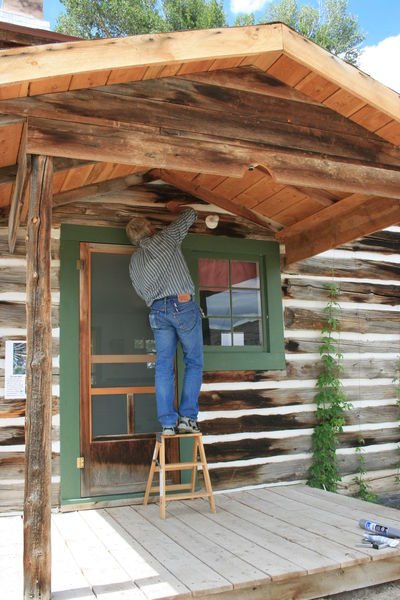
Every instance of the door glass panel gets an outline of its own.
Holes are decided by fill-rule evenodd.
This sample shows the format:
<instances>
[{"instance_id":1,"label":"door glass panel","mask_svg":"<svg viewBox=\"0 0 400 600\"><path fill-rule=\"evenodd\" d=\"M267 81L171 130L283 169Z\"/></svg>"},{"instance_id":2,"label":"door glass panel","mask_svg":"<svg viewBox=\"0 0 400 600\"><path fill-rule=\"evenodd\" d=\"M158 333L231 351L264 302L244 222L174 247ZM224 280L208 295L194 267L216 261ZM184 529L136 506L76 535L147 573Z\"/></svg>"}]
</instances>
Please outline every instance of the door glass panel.
<instances>
[{"instance_id":1,"label":"door glass panel","mask_svg":"<svg viewBox=\"0 0 400 600\"><path fill-rule=\"evenodd\" d=\"M148 318L148 309L143 300L138 297L131 284L129 274L129 261L132 254L119 251L103 252L92 250L90 254L90 326L92 411L92 440L102 436L132 436L138 433L148 433L160 430L156 415L156 405L154 392L155 378L155 342Z\"/></svg>"},{"instance_id":2,"label":"door glass panel","mask_svg":"<svg viewBox=\"0 0 400 600\"><path fill-rule=\"evenodd\" d=\"M129 276L129 268L130 254L91 252L91 347L92 355L104 355L143 354L153 337L148 318L148 310L144 302L136 294L131 284Z\"/></svg>"},{"instance_id":3,"label":"door glass panel","mask_svg":"<svg viewBox=\"0 0 400 600\"><path fill-rule=\"evenodd\" d=\"M92 395L92 439L101 436L120 435L127 434L127 399L126 395Z\"/></svg>"},{"instance_id":4,"label":"door glass panel","mask_svg":"<svg viewBox=\"0 0 400 600\"><path fill-rule=\"evenodd\" d=\"M143 386L150 386L154 385L154 372L155 362L149 362L141 363L126 363L92 364L92 388L133 387L138 385ZM154 360L152 356L151 360Z\"/></svg>"},{"instance_id":5,"label":"door glass panel","mask_svg":"<svg viewBox=\"0 0 400 600\"><path fill-rule=\"evenodd\" d=\"M155 394L142 394L138 393L134 395L134 424L135 422L134 432L138 434L141 433L157 432L162 430L157 418Z\"/></svg>"}]
</instances>

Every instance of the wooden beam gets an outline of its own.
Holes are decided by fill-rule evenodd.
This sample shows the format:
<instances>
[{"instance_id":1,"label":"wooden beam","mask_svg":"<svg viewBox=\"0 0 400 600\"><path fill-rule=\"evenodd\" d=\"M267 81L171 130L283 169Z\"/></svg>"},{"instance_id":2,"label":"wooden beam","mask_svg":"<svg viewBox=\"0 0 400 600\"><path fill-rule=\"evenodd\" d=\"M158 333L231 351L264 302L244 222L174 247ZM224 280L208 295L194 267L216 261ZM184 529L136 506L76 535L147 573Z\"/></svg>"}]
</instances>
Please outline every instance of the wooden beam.
<instances>
[{"instance_id":1,"label":"wooden beam","mask_svg":"<svg viewBox=\"0 0 400 600\"><path fill-rule=\"evenodd\" d=\"M51 332L50 248L51 244L51 213L53 166L51 158L40 156L33 156L32 161L31 189L28 222L27 261L27 294L26 309L27 321L26 398L25 441L24 548L24 599L49 600L51 595L51 545L50 536L51 514L51 420L52 408L51 377L52 373Z\"/></svg>"},{"instance_id":2,"label":"wooden beam","mask_svg":"<svg viewBox=\"0 0 400 600\"><path fill-rule=\"evenodd\" d=\"M151 172L156 177L200 199L224 209L235 215L245 218L246 220L273 231L277 231L282 228L281 224L265 216L256 213L246 207L236 203L212 191L202 187L180 176L176 173L168 172L164 170L155 170Z\"/></svg>"},{"instance_id":3,"label":"wooden beam","mask_svg":"<svg viewBox=\"0 0 400 600\"><path fill-rule=\"evenodd\" d=\"M310 151L305 152L296 147L285 148L278 145L251 142L214 135L135 124L128 126L110 122L99 125L31 117L29 121L27 149L29 153L40 153L55 156L63 156L103 162L118 162L143 167L240 177L248 166L262 166L271 173L275 181L287 185L368 194L392 198L400 198L400 166L376 167L372 161L343 157L323 157Z\"/></svg>"},{"instance_id":4,"label":"wooden beam","mask_svg":"<svg viewBox=\"0 0 400 600\"><path fill-rule=\"evenodd\" d=\"M26 139L27 135L25 123L23 130L22 137L22 141L20 149L17 174L11 202L8 223L8 240L9 250L11 254L14 252L17 235L20 222L21 213L29 188L29 184L31 168L31 156L26 154Z\"/></svg>"},{"instance_id":5,"label":"wooden beam","mask_svg":"<svg viewBox=\"0 0 400 600\"><path fill-rule=\"evenodd\" d=\"M60 206L82 201L95 201L102 202L107 201L104 197L111 193L121 192L128 189L131 186L135 186L144 182L142 174L136 173L128 176L105 181L77 188L56 194L53 197L53 206Z\"/></svg>"},{"instance_id":6,"label":"wooden beam","mask_svg":"<svg viewBox=\"0 0 400 600\"><path fill-rule=\"evenodd\" d=\"M387 227L400 221L400 203L395 200L382 198L354 195L348 197L294 225L286 228L276 234L276 238L285 243L287 264L302 260Z\"/></svg>"},{"instance_id":7,"label":"wooden beam","mask_svg":"<svg viewBox=\"0 0 400 600\"><path fill-rule=\"evenodd\" d=\"M149 34L120 38L111 38L54 44L45 46L2 51L0 59L0 85L29 81L58 76L141 66L152 66L173 65L189 62L248 56L256 56L261 53L278 51L282 49L282 24L270 24L261 26L237 28L226 28Z\"/></svg>"},{"instance_id":8,"label":"wooden beam","mask_svg":"<svg viewBox=\"0 0 400 600\"><path fill-rule=\"evenodd\" d=\"M152 129L150 133L144 132L142 128L132 128L126 129L119 127L79 124L61 121L33 118L29 120L27 148L30 153L41 153L52 156L60 156L105 162L113 162L142 166L146 169L153 168L164 168L185 170L191 172L202 172L212 174L240 177L246 167L248 152L244 148L214 141L188 138Z\"/></svg>"},{"instance_id":9,"label":"wooden beam","mask_svg":"<svg viewBox=\"0 0 400 600\"><path fill-rule=\"evenodd\" d=\"M400 199L400 170L380 168L364 164L356 164L319 157L301 156L297 154L274 153L276 155L269 157L266 166L274 179L278 183L294 186L347 192L353 194L363 194L389 198Z\"/></svg>"},{"instance_id":10,"label":"wooden beam","mask_svg":"<svg viewBox=\"0 0 400 600\"><path fill-rule=\"evenodd\" d=\"M134 83L128 86L108 86L95 90L91 89L47 95L0 102L0 111L26 116L96 125L142 128L155 133L157 129L176 131L180 136L182 131L189 137L198 134L223 140L236 140L246 144L250 142L268 147L283 148L325 155L334 159L348 159L354 162L362 161L375 166L389 166L400 167L400 152L396 147L326 107L265 94L265 95L228 88L221 95L221 88L216 85L186 80L175 77Z\"/></svg>"}]
</instances>

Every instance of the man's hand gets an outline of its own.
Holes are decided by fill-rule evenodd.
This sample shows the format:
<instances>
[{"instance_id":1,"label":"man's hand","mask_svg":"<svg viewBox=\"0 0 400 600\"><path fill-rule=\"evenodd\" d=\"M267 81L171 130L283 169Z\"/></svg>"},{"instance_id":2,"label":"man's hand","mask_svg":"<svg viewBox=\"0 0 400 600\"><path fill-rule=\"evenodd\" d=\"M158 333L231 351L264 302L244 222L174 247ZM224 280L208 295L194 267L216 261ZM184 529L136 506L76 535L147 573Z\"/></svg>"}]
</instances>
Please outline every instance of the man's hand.
<instances>
[{"instance_id":1,"label":"man's hand","mask_svg":"<svg viewBox=\"0 0 400 600\"><path fill-rule=\"evenodd\" d=\"M169 211L173 213L178 213L187 208L187 205L181 203L177 201L172 200L168 202L167 201L166 206Z\"/></svg>"}]
</instances>

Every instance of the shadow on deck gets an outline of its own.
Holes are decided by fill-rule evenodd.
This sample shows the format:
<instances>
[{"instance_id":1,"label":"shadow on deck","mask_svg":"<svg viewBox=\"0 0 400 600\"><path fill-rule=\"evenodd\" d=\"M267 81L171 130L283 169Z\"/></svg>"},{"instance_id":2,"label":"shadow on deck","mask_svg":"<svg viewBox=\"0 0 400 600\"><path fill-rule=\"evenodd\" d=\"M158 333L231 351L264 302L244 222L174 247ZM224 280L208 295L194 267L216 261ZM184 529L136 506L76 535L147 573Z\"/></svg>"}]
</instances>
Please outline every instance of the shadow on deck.
<instances>
[{"instance_id":1,"label":"shadow on deck","mask_svg":"<svg viewBox=\"0 0 400 600\"><path fill-rule=\"evenodd\" d=\"M53 548L52 589L55 600L100 598L110 600L151 600L172 598L181 599L201 595L203 599L277 600L310 599L399 579L400 569L400 549L375 550L361 545L362 532L358 524L360 518L368 518L400 529L400 514L398 510L310 488L301 484L220 494L216 494L217 515L210 514L208 500L178 501L167 504L167 520L159 520L159 505L118 507L53 515L52 544ZM0 518L0 571L11 575L2 581L2 592L8 600L22 597L22 519L18 517Z\"/></svg>"}]
</instances>

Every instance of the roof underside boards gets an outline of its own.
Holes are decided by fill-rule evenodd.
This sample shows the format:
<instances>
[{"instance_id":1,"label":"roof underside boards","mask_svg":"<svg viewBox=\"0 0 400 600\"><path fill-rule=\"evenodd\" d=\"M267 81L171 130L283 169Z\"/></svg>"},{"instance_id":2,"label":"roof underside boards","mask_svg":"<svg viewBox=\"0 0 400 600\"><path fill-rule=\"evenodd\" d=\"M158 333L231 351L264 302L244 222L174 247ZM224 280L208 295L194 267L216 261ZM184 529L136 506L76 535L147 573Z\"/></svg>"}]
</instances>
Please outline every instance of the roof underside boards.
<instances>
[{"instance_id":1,"label":"roof underside boards","mask_svg":"<svg viewBox=\"0 0 400 600\"><path fill-rule=\"evenodd\" d=\"M400 221L400 96L280 24L260 26L65 43L0 52L0 206L6 219L10 205L22 204L21 223L26 215L26 187L22 184L29 171L21 159L21 153L51 155L55 158L54 205L90 202L119 201L130 206L169 200L173 194L186 201L193 197L266 228L285 243L288 263L298 260Z\"/></svg>"}]
</instances>

